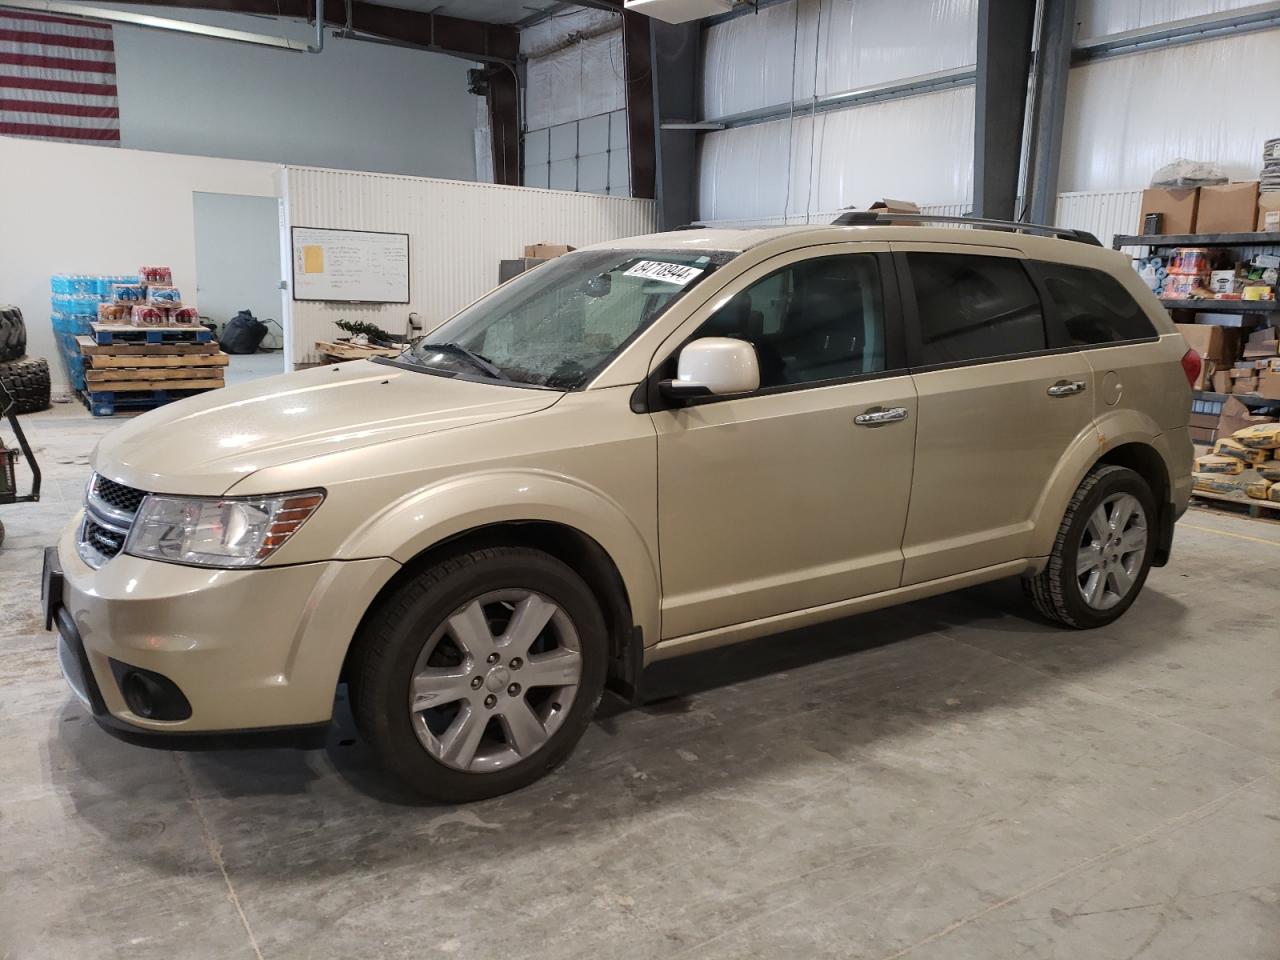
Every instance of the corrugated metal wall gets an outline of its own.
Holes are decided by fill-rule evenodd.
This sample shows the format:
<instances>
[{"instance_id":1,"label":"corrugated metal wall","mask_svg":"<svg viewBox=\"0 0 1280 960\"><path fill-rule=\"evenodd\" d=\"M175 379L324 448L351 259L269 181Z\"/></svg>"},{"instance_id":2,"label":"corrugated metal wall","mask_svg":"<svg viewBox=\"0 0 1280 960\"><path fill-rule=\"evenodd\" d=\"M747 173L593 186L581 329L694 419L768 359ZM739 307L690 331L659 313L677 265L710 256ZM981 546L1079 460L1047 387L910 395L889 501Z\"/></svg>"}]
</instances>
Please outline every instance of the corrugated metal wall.
<instances>
[{"instance_id":1,"label":"corrugated metal wall","mask_svg":"<svg viewBox=\"0 0 1280 960\"><path fill-rule=\"evenodd\" d=\"M653 231L656 223L653 201L487 184L349 172L303 167L285 167L286 218L289 225L409 233L412 302L406 305L358 305L292 301L287 350L294 363L314 362L314 341L339 335L333 321L342 319L371 321L394 333L404 330L409 312L418 312L428 330L496 285L499 260L522 256L524 244L542 241L580 246Z\"/></svg>"},{"instance_id":2,"label":"corrugated metal wall","mask_svg":"<svg viewBox=\"0 0 1280 960\"><path fill-rule=\"evenodd\" d=\"M1095 235L1104 246L1110 247L1115 234L1131 234L1139 232L1139 217L1141 206L1141 190L1086 192L1063 193L1059 195L1056 208L1055 225L1085 230Z\"/></svg>"}]
</instances>

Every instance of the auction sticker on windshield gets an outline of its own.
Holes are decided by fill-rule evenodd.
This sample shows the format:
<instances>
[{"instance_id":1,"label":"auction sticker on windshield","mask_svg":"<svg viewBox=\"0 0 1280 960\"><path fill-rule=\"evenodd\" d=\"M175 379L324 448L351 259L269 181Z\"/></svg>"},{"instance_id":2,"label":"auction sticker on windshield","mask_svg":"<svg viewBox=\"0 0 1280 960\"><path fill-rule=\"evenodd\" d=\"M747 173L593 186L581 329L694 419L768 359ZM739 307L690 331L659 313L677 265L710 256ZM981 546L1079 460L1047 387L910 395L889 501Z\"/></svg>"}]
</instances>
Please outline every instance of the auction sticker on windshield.
<instances>
[{"instance_id":1,"label":"auction sticker on windshield","mask_svg":"<svg viewBox=\"0 0 1280 960\"><path fill-rule=\"evenodd\" d=\"M695 279L704 272L703 268L694 267L666 262L644 260L637 263L629 269L625 271L624 276L634 276L683 286Z\"/></svg>"}]
</instances>

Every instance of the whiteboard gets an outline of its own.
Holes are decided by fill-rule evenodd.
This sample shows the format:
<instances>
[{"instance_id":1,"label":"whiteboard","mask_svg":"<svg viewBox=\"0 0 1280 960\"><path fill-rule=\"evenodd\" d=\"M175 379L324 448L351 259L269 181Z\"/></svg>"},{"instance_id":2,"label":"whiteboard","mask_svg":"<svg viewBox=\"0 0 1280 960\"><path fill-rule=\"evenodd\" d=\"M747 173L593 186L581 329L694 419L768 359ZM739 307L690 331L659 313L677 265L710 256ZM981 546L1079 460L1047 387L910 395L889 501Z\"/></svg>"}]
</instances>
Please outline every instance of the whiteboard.
<instances>
[{"instance_id":1,"label":"whiteboard","mask_svg":"<svg viewBox=\"0 0 1280 960\"><path fill-rule=\"evenodd\" d=\"M294 226L292 230L293 275L293 299L299 301L326 301L378 303L409 303L409 234L302 227Z\"/></svg>"}]
</instances>

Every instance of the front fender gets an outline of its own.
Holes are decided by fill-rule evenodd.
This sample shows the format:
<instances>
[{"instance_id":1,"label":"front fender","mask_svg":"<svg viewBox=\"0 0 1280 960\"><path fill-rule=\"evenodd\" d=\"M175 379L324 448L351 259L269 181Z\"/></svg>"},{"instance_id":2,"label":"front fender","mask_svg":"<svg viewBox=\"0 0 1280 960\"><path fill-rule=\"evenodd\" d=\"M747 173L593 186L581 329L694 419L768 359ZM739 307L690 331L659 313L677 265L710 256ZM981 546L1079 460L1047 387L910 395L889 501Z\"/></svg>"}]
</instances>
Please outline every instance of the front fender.
<instances>
[{"instance_id":1,"label":"front fender","mask_svg":"<svg viewBox=\"0 0 1280 960\"><path fill-rule=\"evenodd\" d=\"M611 557L624 583L636 625L642 628L647 642L655 642L660 635L658 570L655 556L644 533L615 501L597 488L570 476L535 470L518 470L459 475L413 492L363 521L340 547L339 558L390 557L403 564L438 543L471 530L500 523L539 521L569 526L593 540Z\"/></svg>"}]
</instances>

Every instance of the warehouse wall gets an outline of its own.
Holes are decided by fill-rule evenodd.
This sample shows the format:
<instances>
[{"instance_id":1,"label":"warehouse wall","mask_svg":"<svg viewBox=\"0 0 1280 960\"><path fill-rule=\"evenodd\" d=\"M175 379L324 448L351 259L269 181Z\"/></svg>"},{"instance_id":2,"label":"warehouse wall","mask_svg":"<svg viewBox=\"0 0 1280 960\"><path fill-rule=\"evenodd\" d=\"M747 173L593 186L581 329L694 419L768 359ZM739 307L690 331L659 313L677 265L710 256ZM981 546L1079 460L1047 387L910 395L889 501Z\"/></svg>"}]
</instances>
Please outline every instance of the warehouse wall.
<instances>
[{"instance_id":1,"label":"warehouse wall","mask_svg":"<svg viewBox=\"0 0 1280 960\"><path fill-rule=\"evenodd\" d=\"M972 66L976 59L976 0L791 0L713 25L704 31L703 119L715 120L770 106L797 104L791 118L704 134L700 139L699 216L709 221L787 218L793 222L820 219L833 210L890 195L929 204L960 204L972 194L973 88L969 86L809 117L804 107L811 99L936 72ZM1257 177L1264 140L1278 133L1264 92L1280 88L1280 30L1270 30L1118 57L1075 67L1071 71L1059 190L1067 194L1131 191L1148 183L1154 170L1177 157L1216 160L1236 179ZM1079 0L1077 40L1085 39L1253 5L1249 0Z\"/></svg>"},{"instance_id":2,"label":"warehouse wall","mask_svg":"<svg viewBox=\"0 0 1280 960\"><path fill-rule=\"evenodd\" d=\"M823 217L830 211L888 196L933 203L960 202L972 192L973 89L962 87L899 100L809 115L803 103L819 97L973 64L976 58L976 0L793 0L710 26L703 34L703 117L712 120L770 106L798 103L792 117L709 133L701 137L699 168L699 218L705 220L728 220L783 215L800 222Z\"/></svg>"},{"instance_id":3,"label":"warehouse wall","mask_svg":"<svg viewBox=\"0 0 1280 960\"><path fill-rule=\"evenodd\" d=\"M0 300L20 305L27 323L30 355L48 358L57 390L66 390L66 376L56 352L51 329L49 279L53 273L129 274L145 263L169 264L180 289L194 291L196 282L193 191L273 197L278 192L273 180L277 165L0 137L0 170L11 171L10 187L0 191Z\"/></svg>"},{"instance_id":4,"label":"warehouse wall","mask_svg":"<svg viewBox=\"0 0 1280 960\"><path fill-rule=\"evenodd\" d=\"M314 341L341 335L333 322L340 319L370 321L394 333L404 331L409 312L417 312L428 330L497 285L499 260L522 256L524 244L542 241L580 246L652 231L655 227L654 201L517 187L290 167L286 171L285 199L289 223L302 226L409 233L411 303L382 305L292 302L286 349L294 363L313 361Z\"/></svg>"},{"instance_id":5,"label":"warehouse wall","mask_svg":"<svg viewBox=\"0 0 1280 960\"><path fill-rule=\"evenodd\" d=\"M1216 161L1232 179L1257 179L1265 140L1280 135L1280 126L1268 92L1280 89L1280 30L1269 30L1113 58L1071 69L1060 183L1062 191L1104 191L1130 189L1146 185L1157 168L1179 157Z\"/></svg>"},{"instance_id":6,"label":"warehouse wall","mask_svg":"<svg viewBox=\"0 0 1280 960\"><path fill-rule=\"evenodd\" d=\"M118 24L114 31L123 146L142 150L467 179L476 176L474 137L477 98L467 92L466 70L474 64L454 57L327 36L323 53L310 55ZM304 23L167 8L120 6L133 11L310 41L315 32Z\"/></svg>"}]
</instances>

